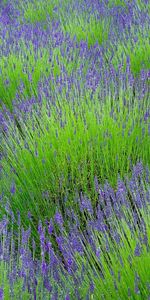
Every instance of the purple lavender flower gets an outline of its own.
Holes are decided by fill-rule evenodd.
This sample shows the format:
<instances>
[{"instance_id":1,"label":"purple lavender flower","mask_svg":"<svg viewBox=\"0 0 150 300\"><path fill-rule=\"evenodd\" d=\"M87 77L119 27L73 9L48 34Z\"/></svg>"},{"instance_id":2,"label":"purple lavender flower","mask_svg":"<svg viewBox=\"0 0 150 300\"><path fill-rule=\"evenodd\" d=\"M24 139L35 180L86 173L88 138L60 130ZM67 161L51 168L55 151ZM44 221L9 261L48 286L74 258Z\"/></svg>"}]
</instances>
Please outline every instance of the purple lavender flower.
<instances>
[{"instance_id":1,"label":"purple lavender flower","mask_svg":"<svg viewBox=\"0 0 150 300\"><path fill-rule=\"evenodd\" d=\"M47 273L47 265L45 261L46 260L42 260L41 269L43 275L46 275Z\"/></svg>"},{"instance_id":2,"label":"purple lavender flower","mask_svg":"<svg viewBox=\"0 0 150 300\"><path fill-rule=\"evenodd\" d=\"M90 286L90 293L93 294L95 287L94 283L91 279Z\"/></svg>"},{"instance_id":3,"label":"purple lavender flower","mask_svg":"<svg viewBox=\"0 0 150 300\"><path fill-rule=\"evenodd\" d=\"M27 215L29 220L33 219L32 218L31 212L29 210Z\"/></svg>"},{"instance_id":4,"label":"purple lavender flower","mask_svg":"<svg viewBox=\"0 0 150 300\"><path fill-rule=\"evenodd\" d=\"M85 195L84 198L81 192L81 200L79 200L79 203L81 212L83 212L83 210L87 210L90 214L93 214L93 210L91 202Z\"/></svg>"},{"instance_id":5,"label":"purple lavender flower","mask_svg":"<svg viewBox=\"0 0 150 300\"><path fill-rule=\"evenodd\" d=\"M63 225L63 219L61 214L57 211L55 215L55 220L57 225L58 224L61 228Z\"/></svg>"},{"instance_id":6,"label":"purple lavender flower","mask_svg":"<svg viewBox=\"0 0 150 300\"><path fill-rule=\"evenodd\" d=\"M136 256L140 256L141 254L141 249L142 251L140 244L138 242L137 244L134 251L134 255Z\"/></svg>"},{"instance_id":7,"label":"purple lavender flower","mask_svg":"<svg viewBox=\"0 0 150 300\"><path fill-rule=\"evenodd\" d=\"M40 219L38 226L38 233L41 234L43 230L42 223Z\"/></svg>"},{"instance_id":8,"label":"purple lavender flower","mask_svg":"<svg viewBox=\"0 0 150 300\"><path fill-rule=\"evenodd\" d=\"M96 254L97 258L100 258L100 254L101 252L100 248L97 248L96 250Z\"/></svg>"},{"instance_id":9,"label":"purple lavender flower","mask_svg":"<svg viewBox=\"0 0 150 300\"><path fill-rule=\"evenodd\" d=\"M94 179L95 189L98 194L99 191L99 185L97 176L95 176Z\"/></svg>"},{"instance_id":10,"label":"purple lavender flower","mask_svg":"<svg viewBox=\"0 0 150 300\"><path fill-rule=\"evenodd\" d=\"M136 294L140 294L140 292L139 287L137 282L136 281L134 289L135 293Z\"/></svg>"},{"instance_id":11,"label":"purple lavender flower","mask_svg":"<svg viewBox=\"0 0 150 300\"><path fill-rule=\"evenodd\" d=\"M48 233L51 235L54 229L53 224L53 222L51 218L48 226Z\"/></svg>"},{"instance_id":12,"label":"purple lavender flower","mask_svg":"<svg viewBox=\"0 0 150 300\"><path fill-rule=\"evenodd\" d=\"M4 298L4 293L2 288L0 288L0 300L3 300Z\"/></svg>"},{"instance_id":13,"label":"purple lavender flower","mask_svg":"<svg viewBox=\"0 0 150 300\"><path fill-rule=\"evenodd\" d=\"M64 238L61 236L57 236L56 239L58 246L61 252L62 251L63 251Z\"/></svg>"},{"instance_id":14,"label":"purple lavender flower","mask_svg":"<svg viewBox=\"0 0 150 300\"><path fill-rule=\"evenodd\" d=\"M27 244L31 234L31 228L30 227L26 230L22 229L22 243L23 245Z\"/></svg>"},{"instance_id":15,"label":"purple lavender flower","mask_svg":"<svg viewBox=\"0 0 150 300\"><path fill-rule=\"evenodd\" d=\"M45 278L44 279L44 287L51 293L53 289L53 288L50 283L47 277Z\"/></svg>"},{"instance_id":16,"label":"purple lavender flower","mask_svg":"<svg viewBox=\"0 0 150 300\"><path fill-rule=\"evenodd\" d=\"M135 167L133 169L133 175L136 179L139 175L140 177L143 173L143 166L141 162L140 162L138 163L137 163Z\"/></svg>"},{"instance_id":17,"label":"purple lavender flower","mask_svg":"<svg viewBox=\"0 0 150 300\"><path fill-rule=\"evenodd\" d=\"M11 194L14 195L16 191L16 187L14 182L13 182L10 189Z\"/></svg>"}]
</instances>

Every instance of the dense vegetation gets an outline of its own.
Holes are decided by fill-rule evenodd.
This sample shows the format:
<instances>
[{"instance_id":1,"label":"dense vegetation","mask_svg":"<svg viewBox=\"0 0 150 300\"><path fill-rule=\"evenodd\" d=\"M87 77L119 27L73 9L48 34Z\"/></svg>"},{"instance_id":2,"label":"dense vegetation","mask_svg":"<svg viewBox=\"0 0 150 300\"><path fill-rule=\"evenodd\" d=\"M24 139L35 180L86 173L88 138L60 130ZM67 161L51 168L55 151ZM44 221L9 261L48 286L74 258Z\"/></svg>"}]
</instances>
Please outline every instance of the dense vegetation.
<instances>
[{"instance_id":1,"label":"dense vegetation","mask_svg":"<svg viewBox=\"0 0 150 300\"><path fill-rule=\"evenodd\" d=\"M0 1L0 4L0 179L0 299L84 299L96 300L103 299L135 299L148 300L150 296L150 148L150 5L146 0L121 1L101 0L74 0L68 1L52 0Z\"/></svg>"}]
</instances>

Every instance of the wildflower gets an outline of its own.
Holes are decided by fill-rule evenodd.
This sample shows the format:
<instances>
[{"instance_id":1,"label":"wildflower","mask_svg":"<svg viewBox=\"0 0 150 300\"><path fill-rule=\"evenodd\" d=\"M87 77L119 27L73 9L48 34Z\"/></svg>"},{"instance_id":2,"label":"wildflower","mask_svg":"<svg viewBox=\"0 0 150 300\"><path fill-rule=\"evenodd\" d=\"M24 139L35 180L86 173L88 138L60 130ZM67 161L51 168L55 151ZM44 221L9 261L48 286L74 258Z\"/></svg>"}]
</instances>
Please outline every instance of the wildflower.
<instances>
[{"instance_id":1,"label":"wildflower","mask_svg":"<svg viewBox=\"0 0 150 300\"><path fill-rule=\"evenodd\" d=\"M48 233L51 235L54 229L52 219L50 219L50 222L48 226Z\"/></svg>"}]
</instances>

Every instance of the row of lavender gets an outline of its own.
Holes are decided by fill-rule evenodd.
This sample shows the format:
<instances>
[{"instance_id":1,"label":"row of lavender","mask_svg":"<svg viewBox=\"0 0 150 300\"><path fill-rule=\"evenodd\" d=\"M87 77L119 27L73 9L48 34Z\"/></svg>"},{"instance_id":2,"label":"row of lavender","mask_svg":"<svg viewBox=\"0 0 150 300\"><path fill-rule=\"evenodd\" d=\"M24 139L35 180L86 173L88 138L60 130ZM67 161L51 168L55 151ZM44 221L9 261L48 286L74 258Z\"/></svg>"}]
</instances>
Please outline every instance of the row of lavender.
<instances>
[{"instance_id":1,"label":"row of lavender","mask_svg":"<svg viewBox=\"0 0 150 300\"><path fill-rule=\"evenodd\" d=\"M72 73L76 73L76 69L80 69L80 75L83 81L89 82L89 87L95 89L101 80L103 72L107 66L109 71L111 66L116 69L116 66L125 65L127 56L130 56L132 75L130 79L133 82L133 75L138 75L142 71L142 78L145 78L144 69L147 74L149 70L149 18L147 4L141 10L135 0L132 4L127 2L125 7L121 6L110 8L106 5L105 1L100 4L98 0L92 4L83 1L84 5L81 5L80 2L71 3L70 8L66 9L65 15L70 13L73 8L77 15L85 14L85 9L89 9L87 16L95 18L100 17L94 21L99 23L99 27L104 18L106 22L110 20L109 28L103 28L103 31L108 30L108 35L107 39L103 39L103 33L99 33L102 37L101 43L98 43L93 33L99 29L96 26L92 32L93 22L89 27L85 28L86 33L91 30L90 37L94 43L88 49L88 43L82 30L78 38L78 34L79 28L74 32L74 36L71 35L72 30L68 33L70 27L66 27L68 18L64 16L62 23L61 18L61 14L58 14L57 18L53 20L47 20L34 24L28 24L24 18L20 16L21 11L14 9L12 5L8 5L2 10L0 19L1 29L0 52L2 57L1 68L1 76L0 80L1 86L0 99L10 107L12 101L16 102L18 98L22 98L22 92L17 90L21 80L25 86L26 92L24 91L23 100L36 93L37 84L41 75L48 78L50 74L59 77L60 74L64 69L72 82ZM66 30L65 32L61 25L65 22L64 26ZM60 68L59 64L63 65L63 70ZM80 25L80 18L76 20ZM64 74L63 81L67 80ZM18 2L15 7L19 7ZM95 47L98 48L96 52Z\"/></svg>"},{"instance_id":2,"label":"row of lavender","mask_svg":"<svg viewBox=\"0 0 150 300\"><path fill-rule=\"evenodd\" d=\"M0 299L3 299L3 293L5 293L5 299L117 299L149 299L150 291L150 271L149 267L150 243L150 225L149 221L150 213L150 191L148 187L150 176L148 168L144 169L140 162L133 169L131 180L118 181L116 193L107 182L103 188L95 181L95 187L98 197L97 205L94 211L91 202L86 195L80 194L76 200L80 208L80 215L78 215L72 210L66 210L67 222L69 230L67 232L61 212L57 211L53 219L45 220L45 225L40 221L37 229L40 241L40 255L38 261L35 257L36 245L34 239L31 239L31 228L24 230L20 222L20 216L18 211L18 219L15 219L13 213L7 209L8 214L4 216L0 223L1 236L0 245L0 263L1 267L0 278L1 282ZM86 220L83 232L81 229L83 225L80 218ZM18 226L17 232L12 228L16 221ZM11 230L9 229L9 220L11 220ZM17 244L14 240L14 236L17 236ZM28 218L32 217L28 213ZM33 252L30 248L31 243ZM9 290L6 289L10 286Z\"/></svg>"}]
</instances>

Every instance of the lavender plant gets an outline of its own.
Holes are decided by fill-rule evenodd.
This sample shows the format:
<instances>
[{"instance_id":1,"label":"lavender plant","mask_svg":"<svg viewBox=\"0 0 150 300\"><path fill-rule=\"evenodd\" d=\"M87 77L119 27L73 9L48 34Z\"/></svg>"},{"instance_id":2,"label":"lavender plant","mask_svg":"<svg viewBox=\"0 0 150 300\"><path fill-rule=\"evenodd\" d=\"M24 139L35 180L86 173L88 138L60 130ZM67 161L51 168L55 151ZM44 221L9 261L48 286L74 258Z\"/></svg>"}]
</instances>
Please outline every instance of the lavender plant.
<instances>
[{"instance_id":1,"label":"lavender plant","mask_svg":"<svg viewBox=\"0 0 150 300\"><path fill-rule=\"evenodd\" d=\"M127 178L123 183L119 177L116 192L108 183L103 186L95 182L95 188L97 192L98 200L95 214L93 210L90 199L84 194L77 200L79 205L82 218L86 220L86 227L81 231L82 225L79 218L73 210L66 210L67 221L69 230L67 232L64 226L64 221L59 211L56 212L54 219L46 222L46 226L40 221L38 225L38 233L40 241L41 253L40 257L35 258L35 243L32 239L32 253L29 247L29 241L31 238L31 229L24 230L20 224L20 215L18 215L18 231L15 233L11 224L11 231L7 231L8 225L8 220L6 216L1 221L1 238L0 242L1 258L1 275L0 279L1 289L1 295L18 298L21 293L25 300L28 296L32 299L43 297L48 300L50 296L56 299L67 299L83 299L99 299L99 297L106 299L125 299L128 297L133 298L146 299L149 295L149 248L150 244L149 225L149 170L144 168L140 162L133 169L131 179ZM18 234L18 250L15 256L14 234ZM54 235L58 246L54 248L53 239ZM12 213L12 224L14 224L14 217Z\"/></svg>"},{"instance_id":2,"label":"lavender plant","mask_svg":"<svg viewBox=\"0 0 150 300\"><path fill-rule=\"evenodd\" d=\"M105 42L108 38L110 23L110 22L102 17L98 16L98 17L91 14L88 18L82 14L83 15L77 15L75 12L73 17L71 14L70 21L68 17L67 20L62 22L62 27L64 32L69 33L72 38L75 36L78 42L82 41L82 40L87 42L88 46L89 47L93 45L97 42L101 45L101 44ZM72 21L73 18L73 23Z\"/></svg>"},{"instance_id":3,"label":"lavender plant","mask_svg":"<svg viewBox=\"0 0 150 300\"><path fill-rule=\"evenodd\" d=\"M118 174L123 178L125 174L129 174L131 170L131 166L141 158L144 164L149 163L149 155L148 142L149 138L148 127L148 120L144 118L143 111L136 103L131 111L120 101L120 106L114 106L113 111L111 105L111 99L107 99L105 104L100 103L98 98L94 97L92 102L87 98L87 103L79 101L77 97L71 104L63 98L56 100L55 104L48 103L43 97L43 105L36 111L36 105L33 101L33 107L27 115L27 119L20 123L22 129L23 137L14 122L11 120L12 128L4 140L4 155L2 158L2 190L5 195L6 199L11 197L11 206L14 212L19 208L24 224L28 223L24 213L30 210L36 223L39 217L42 218L53 216L57 205L61 206L64 212L64 206L74 206L73 199L74 191L79 190L86 192L92 196L94 206L94 188L93 184L95 175L104 183L106 179L115 186Z\"/></svg>"},{"instance_id":4,"label":"lavender plant","mask_svg":"<svg viewBox=\"0 0 150 300\"><path fill-rule=\"evenodd\" d=\"M144 11L140 8L140 4L136 0L133 4L128 6L128 11L124 10L117 11L117 10L113 12L114 17L113 19L116 25L112 31L112 39L110 44L110 48L108 45L108 57L111 57L113 64L116 69L120 62L123 62L124 66L126 66L126 59L127 55L130 59L131 65L131 70L135 77L138 76L143 69L148 71L150 68L150 59L149 61L150 53L150 49L149 44L150 46L149 23L149 16L148 9Z\"/></svg>"},{"instance_id":5,"label":"lavender plant","mask_svg":"<svg viewBox=\"0 0 150 300\"><path fill-rule=\"evenodd\" d=\"M39 1L33 0L35 1L27 1L26 3L22 2L21 1L20 7L21 5L20 9L23 14L23 16L25 20L25 22L35 23L38 22L46 21L47 17L50 17L50 19L55 18L57 18L56 10L59 3L59 1L58 0L54 1Z\"/></svg>"}]
</instances>

